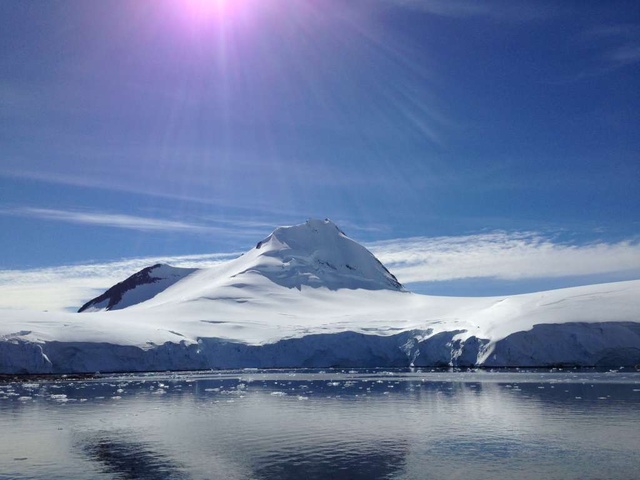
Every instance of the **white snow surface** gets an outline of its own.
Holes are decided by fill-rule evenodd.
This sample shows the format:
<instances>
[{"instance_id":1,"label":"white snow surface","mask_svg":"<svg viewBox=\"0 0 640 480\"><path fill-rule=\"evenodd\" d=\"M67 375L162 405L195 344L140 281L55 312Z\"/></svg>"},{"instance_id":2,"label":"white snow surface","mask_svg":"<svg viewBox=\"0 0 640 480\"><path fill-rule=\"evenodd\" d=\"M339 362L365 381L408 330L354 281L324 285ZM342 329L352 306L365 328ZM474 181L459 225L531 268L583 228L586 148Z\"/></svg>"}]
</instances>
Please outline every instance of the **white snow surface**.
<instances>
[{"instance_id":1,"label":"white snow surface","mask_svg":"<svg viewBox=\"0 0 640 480\"><path fill-rule=\"evenodd\" d=\"M485 365L518 366L564 364L591 365L609 361L627 364L640 363L640 280L578 287L513 296L468 298L427 296L407 292L370 252L344 235L332 222L315 220L299 226L279 228L243 256L219 266L194 271L160 291L138 297L139 303L118 310L80 313L53 313L0 309L0 373L26 373L188 369L222 367L322 366Z\"/></svg>"}]
</instances>

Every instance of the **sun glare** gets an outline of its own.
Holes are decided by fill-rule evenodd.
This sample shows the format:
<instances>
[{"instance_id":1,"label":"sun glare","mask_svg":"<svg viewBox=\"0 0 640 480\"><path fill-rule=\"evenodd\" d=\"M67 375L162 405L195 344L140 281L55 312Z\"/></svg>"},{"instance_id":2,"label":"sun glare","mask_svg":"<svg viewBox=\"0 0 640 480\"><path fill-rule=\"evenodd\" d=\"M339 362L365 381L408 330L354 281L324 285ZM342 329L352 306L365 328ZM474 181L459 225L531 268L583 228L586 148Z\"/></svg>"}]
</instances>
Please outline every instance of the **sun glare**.
<instances>
[{"instance_id":1,"label":"sun glare","mask_svg":"<svg viewBox=\"0 0 640 480\"><path fill-rule=\"evenodd\" d=\"M228 7L232 4L232 0L186 0L184 3L191 13L196 16L207 17L213 15L223 14Z\"/></svg>"}]
</instances>

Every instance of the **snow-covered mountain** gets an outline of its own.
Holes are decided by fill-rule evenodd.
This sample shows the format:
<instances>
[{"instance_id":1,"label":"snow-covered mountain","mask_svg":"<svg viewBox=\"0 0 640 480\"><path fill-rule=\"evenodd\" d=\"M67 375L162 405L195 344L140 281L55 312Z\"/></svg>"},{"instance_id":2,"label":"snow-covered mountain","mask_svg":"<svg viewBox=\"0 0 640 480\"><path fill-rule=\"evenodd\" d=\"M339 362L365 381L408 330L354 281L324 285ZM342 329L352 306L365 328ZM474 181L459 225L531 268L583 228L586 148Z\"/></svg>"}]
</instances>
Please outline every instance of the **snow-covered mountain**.
<instances>
[{"instance_id":1,"label":"snow-covered mountain","mask_svg":"<svg viewBox=\"0 0 640 480\"><path fill-rule=\"evenodd\" d=\"M85 305L81 314L0 310L0 373L126 371L250 367L410 366L465 366L640 365L640 281L595 285L506 297L461 298L418 295L406 291L396 279L368 250L347 237L331 221L311 220L302 225L279 228L238 259L211 268L195 270L158 265L144 269Z\"/></svg>"},{"instance_id":2,"label":"snow-covered mountain","mask_svg":"<svg viewBox=\"0 0 640 480\"><path fill-rule=\"evenodd\" d=\"M244 255L228 263L224 268L203 270L180 268L159 264L143 269L80 307L79 312L87 312L122 309L152 299L176 283L182 281L169 294L161 296L155 303L167 303L178 291L181 301L196 299L207 291L234 286L238 295L243 296L247 293L244 287L255 283L257 277L263 277L280 286L301 290L303 286L333 290L348 289L385 290L404 291L403 287L371 252L345 235L334 223L327 220L310 220L300 225L278 228ZM197 271L193 278L185 278Z\"/></svg>"}]
</instances>

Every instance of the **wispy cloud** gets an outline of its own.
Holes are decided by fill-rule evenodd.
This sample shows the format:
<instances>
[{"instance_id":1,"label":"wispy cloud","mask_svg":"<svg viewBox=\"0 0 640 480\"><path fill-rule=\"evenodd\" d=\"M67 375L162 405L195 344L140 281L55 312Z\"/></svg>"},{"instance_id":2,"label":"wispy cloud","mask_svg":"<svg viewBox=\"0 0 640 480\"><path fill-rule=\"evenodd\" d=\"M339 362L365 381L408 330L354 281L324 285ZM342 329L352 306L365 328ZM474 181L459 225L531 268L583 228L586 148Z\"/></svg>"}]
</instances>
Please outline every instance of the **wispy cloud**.
<instances>
[{"instance_id":1,"label":"wispy cloud","mask_svg":"<svg viewBox=\"0 0 640 480\"><path fill-rule=\"evenodd\" d=\"M198 233L215 231L219 228L210 226L188 223L180 221L137 216L90 211L79 211L24 207L0 210L0 214L33 218L79 224L126 229L142 231L165 231Z\"/></svg>"},{"instance_id":2,"label":"wispy cloud","mask_svg":"<svg viewBox=\"0 0 640 480\"><path fill-rule=\"evenodd\" d=\"M558 83L574 82L609 74L622 68L640 63L640 26L629 24L616 24L588 29L573 39L573 47L582 53L587 52L591 60L591 65L576 75L564 79Z\"/></svg>"},{"instance_id":3,"label":"wispy cloud","mask_svg":"<svg viewBox=\"0 0 640 480\"><path fill-rule=\"evenodd\" d=\"M65 172L51 172L47 171L41 172L30 170L4 168L0 164L0 176L5 178L41 182L46 184L65 185L82 188L99 189L121 192L132 194L199 204L230 208L236 211L246 212L254 216L259 215L263 216L276 217L280 220L284 218L299 219L287 206L278 207L267 203L258 205L252 199L248 200L225 198L213 196L209 193L201 196L194 194L172 193L165 190L158 190L152 186L147 188L142 183L129 184L109 179L105 180L103 176L77 174ZM331 171L325 177L334 178L342 176L339 171ZM273 226L273 221L265 221L262 225ZM352 184L343 179L339 182ZM8 212L0 209L0 214Z\"/></svg>"},{"instance_id":4,"label":"wispy cloud","mask_svg":"<svg viewBox=\"0 0 640 480\"><path fill-rule=\"evenodd\" d=\"M496 20L507 21L529 21L549 17L558 7L552 8L541 2L515 2L507 0L488 0L484 1L466 0L380 0L384 3L400 7L409 8L439 16L455 18L462 18L483 17Z\"/></svg>"},{"instance_id":5,"label":"wispy cloud","mask_svg":"<svg viewBox=\"0 0 640 480\"><path fill-rule=\"evenodd\" d=\"M22 179L47 183L89 188L98 188L128 191L132 191L132 189L127 189L115 187L105 181L85 175L72 174L68 173L40 172L28 170L5 168L0 168L0 176L7 178Z\"/></svg>"},{"instance_id":6,"label":"wispy cloud","mask_svg":"<svg viewBox=\"0 0 640 480\"><path fill-rule=\"evenodd\" d=\"M594 243L579 245L557 243L539 233L525 232L497 232L486 234L452 237L418 238L401 239L372 243L367 246L403 283L458 280L476 278L511 280L584 276L620 272L636 272L640 278L640 243L637 239L611 243Z\"/></svg>"},{"instance_id":7,"label":"wispy cloud","mask_svg":"<svg viewBox=\"0 0 640 480\"><path fill-rule=\"evenodd\" d=\"M587 36L591 40L597 40L607 45L603 48L602 58L609 68L619 68L640 62L640 28L636 25L614 25L601 28L590 31Z\"/></svg>"},{"instance_id":8,"label":"wispy cloud","mask_svg":"<svg viewBox=\"0 0 640 480\"><path fill-rule=\"evenodd\" d=\"M121 182L115 182L111 179L104 179L104 177L87 174L78 174L66 172L55 172L47 171L41 172L29 170L6 168L0 167L0 177L29 180L50 184L65 185L76 187L96 189L96 188L161 198L205 204L228 206L228 204L219 199L169 193L165 191L157 191L152 188L147 188L143 185L139 184L133 185Z\"/></svg>"}]
</instances>

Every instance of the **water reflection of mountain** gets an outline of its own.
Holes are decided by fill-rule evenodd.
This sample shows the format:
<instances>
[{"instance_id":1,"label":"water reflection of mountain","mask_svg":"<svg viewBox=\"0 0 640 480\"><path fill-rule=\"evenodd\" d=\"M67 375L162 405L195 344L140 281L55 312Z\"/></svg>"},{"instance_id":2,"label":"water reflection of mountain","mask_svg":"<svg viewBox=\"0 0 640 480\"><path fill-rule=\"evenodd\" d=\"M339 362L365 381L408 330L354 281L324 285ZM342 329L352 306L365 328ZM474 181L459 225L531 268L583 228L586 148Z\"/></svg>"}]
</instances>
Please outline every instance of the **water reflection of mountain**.
<instances>
[{"instance_id":1,"label":"water reflection of mountain","mask_svg":"<svg viewBox=\"0 0 640 480\"><path fill-rule=\"evenodd\" d=\"M184 467L177 461L173 459L165 452L159 451L153 444L137 440L129 435L124 439L122 432L102 432L84 438L79 447L83 454L91 460L100 464L104 473L113 474L116 478L124 480L164 480L168 479L187 480L192 477L184 471Z\"/></svg>"}]
</instances>

